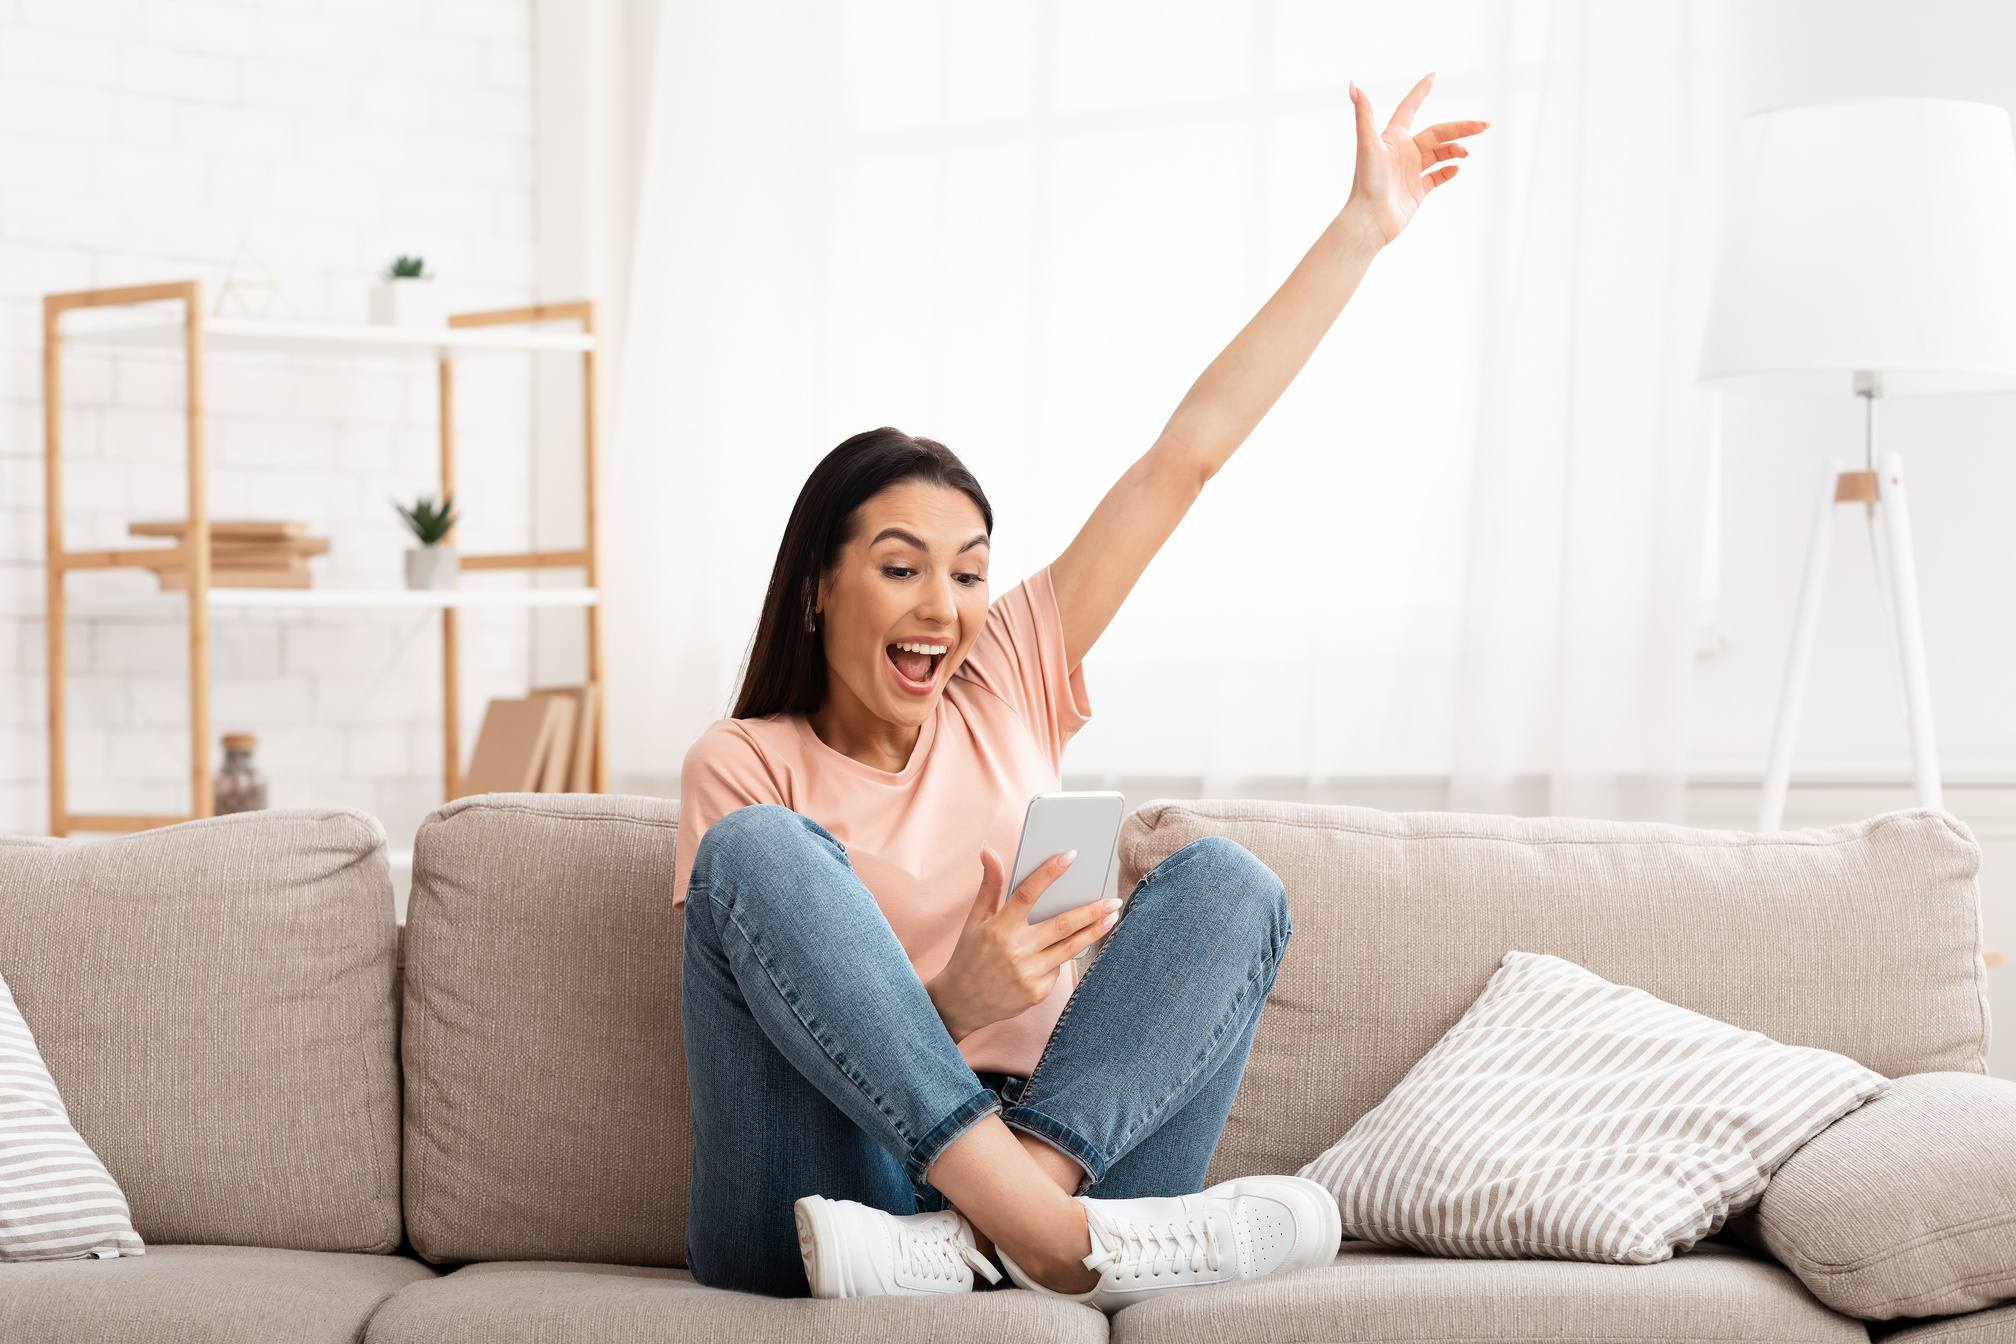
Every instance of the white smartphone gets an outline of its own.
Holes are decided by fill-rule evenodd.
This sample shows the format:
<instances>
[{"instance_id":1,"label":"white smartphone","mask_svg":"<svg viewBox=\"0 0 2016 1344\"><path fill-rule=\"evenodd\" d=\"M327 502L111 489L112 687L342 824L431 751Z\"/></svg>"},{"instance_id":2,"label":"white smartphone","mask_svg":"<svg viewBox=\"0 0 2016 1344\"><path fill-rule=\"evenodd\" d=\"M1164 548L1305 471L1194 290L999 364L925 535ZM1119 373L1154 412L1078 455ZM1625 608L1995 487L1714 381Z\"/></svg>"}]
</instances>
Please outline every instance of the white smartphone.
<instances>
[{"instance_id":1,"label":"white smartphone","mask_svg":"<svg viewBox=\"0 0 2016 1344\"><path fill-rule=\"evenodd\" d=\"M1076 849L1078 858L1039 898L1029 916L1029 924L1038 923L1103 897L1117 851L1117 839L1124 816L1124 796L1118 792L1084 791L1039 793L1029 803L1008 886L1011 895L1036 868L1057 854Z\"/></svg>"}]
</instances>

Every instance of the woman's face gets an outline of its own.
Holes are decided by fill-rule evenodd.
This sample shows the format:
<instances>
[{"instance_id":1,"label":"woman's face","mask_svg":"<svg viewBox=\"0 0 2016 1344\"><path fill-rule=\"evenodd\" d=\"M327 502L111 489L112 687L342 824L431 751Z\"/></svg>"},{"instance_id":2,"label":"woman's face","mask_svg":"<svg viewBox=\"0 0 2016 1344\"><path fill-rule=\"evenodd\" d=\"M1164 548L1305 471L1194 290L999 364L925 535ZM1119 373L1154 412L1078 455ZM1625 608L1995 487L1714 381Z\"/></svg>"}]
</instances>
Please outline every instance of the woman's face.
<instances>
[{"instance_id":1,"label":"woman's face","mask_svg":"<svg viewBox=\"0 0 2016 1344\"><path fill-rule=\"evenodd\" d=\"M829 675L829 702L849 695L878 718L902 727L920 727L935 709L942 690L984 627L988 605L987 570L990 547L978 507L962 491L909 479L873 496L856 510L852 536L820 583L818 608Z\"/></svg>"}]
</instances>

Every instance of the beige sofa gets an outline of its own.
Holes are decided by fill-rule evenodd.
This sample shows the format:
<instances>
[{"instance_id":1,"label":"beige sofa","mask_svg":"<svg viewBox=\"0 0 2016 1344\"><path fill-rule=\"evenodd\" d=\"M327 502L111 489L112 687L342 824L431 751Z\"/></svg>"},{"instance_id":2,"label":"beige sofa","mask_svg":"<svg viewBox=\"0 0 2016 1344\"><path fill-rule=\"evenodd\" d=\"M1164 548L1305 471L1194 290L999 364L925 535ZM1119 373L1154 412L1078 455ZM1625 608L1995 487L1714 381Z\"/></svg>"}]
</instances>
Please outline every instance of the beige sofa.
<instances>
[{"instance_id":1,"label":"beige sofa","mask_svg":"<svg viewBox=\"0 0 2016 1344\"><path fill-rule=\"evenodd\" d=\"M419 832L401 975L382 829L365 814L337 809L249 814L95 843L0 839L0 963L80 1129L124 1187L149 1252L142 1258L0 1266L0 1341L371 1341L377 1344L670 1340L1047 1341L1859 1341L1866 1325L1827 1310L1778 1264L1717 1241L1657 1267L1446 1261L1346 1242L1332 1267L1145 1303L1114 1318L1013 1290L942 1300L775 1301L700 1288L682 1270L690 1144L678 1014L681 924L670 903L677 804L623 797L493 795L444 807ZM1233 802L1149 805L1129 820L1121 845L1126 882L1198 835L1231 835L1284 878L1297 928L1212 1174L1296 1170L1376 1102L1458 1017L1508 948L1553 952L1692 1008L1794 1042L1840 1050L1887 1074L1982 1070L1988 1033L1971 838L1947 817L1910 811L1836 829L1763 837L1643 825L1501 819ZM2016 1304L1902 1329L1892 1340L2016 1344Z\"/></svg>"}]
</instances>

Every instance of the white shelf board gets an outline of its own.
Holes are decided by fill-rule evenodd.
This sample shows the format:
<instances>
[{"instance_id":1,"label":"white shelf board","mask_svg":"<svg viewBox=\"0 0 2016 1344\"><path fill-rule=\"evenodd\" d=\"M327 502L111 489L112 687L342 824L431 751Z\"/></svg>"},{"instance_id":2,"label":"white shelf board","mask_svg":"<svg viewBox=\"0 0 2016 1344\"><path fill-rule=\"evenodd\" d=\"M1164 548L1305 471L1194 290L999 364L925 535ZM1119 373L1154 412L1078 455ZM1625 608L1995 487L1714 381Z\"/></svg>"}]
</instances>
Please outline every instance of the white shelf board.
<instances>
[{"instance_id":1,"label":"white shelf board","mask_svg":"<svg viewBox=\"0 0 2016 1344\"><path fill-rule=\"evenodd\" d=\"M436 355L440 352L529 351L584 352L595 348L595 336L586 332L542 330L531 326L468 328L383 326L374 324L264 320L218 317L204 319L205 350L283 354ZM66 342L145 347L178 348L183 340L180 308L137 308L85 310L67 316L62 333Z\"/></svg>"},{"instance_id":2,"label":"white shelf board","mask_svg":"<svg viewBox=\"0 0 2016 1344\"><path fill-rule=\"evenodd\" d=\"M406 609L453 608L574 608L594 606L599 602L599 591L592 588L436 589L432 590L386 589L301 589L212 587L208 592L211 607L316 608L383 608Z\"/></svg>"}]
</instances>

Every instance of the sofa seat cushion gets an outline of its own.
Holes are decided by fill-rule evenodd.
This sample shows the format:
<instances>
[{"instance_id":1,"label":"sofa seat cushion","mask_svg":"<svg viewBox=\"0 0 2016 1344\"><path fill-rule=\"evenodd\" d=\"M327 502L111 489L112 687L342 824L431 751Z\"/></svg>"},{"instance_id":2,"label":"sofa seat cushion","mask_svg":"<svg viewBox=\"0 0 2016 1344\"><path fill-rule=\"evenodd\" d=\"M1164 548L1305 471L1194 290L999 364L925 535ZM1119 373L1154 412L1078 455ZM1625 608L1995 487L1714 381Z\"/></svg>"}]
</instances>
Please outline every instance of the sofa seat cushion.
<instances>
[{"instance_id":1,"label":"sofa seat cushion","mask_svg":"<svg viewBox=\"0 0 2016 1344\"><path fill-rule=\"evenodd\" d=\"M1345 1242L1333 1265L1206 1291L1174 1294L1129 1308L1113 1319L1113 1344L1218 1344L1227 1339L1253 1338L1259 1321L1269 1344L1435 1341L1546 1341L1550 1344L1629 1342L1797 1341L1801 1344L1868 1344L1864 1325L1822 1307L1784 1268L1715 1242L1658 1264L1640 1266L1564 1261L1485 1261L1440 1259L1359 1242Z\"/></svg>"},{"instance_id":2,"label":"sofa seat cushion","mask_svg":"<svg viewBox=\"0 0 2016 1344\"><path fill-rule=\"evenodd\" d=\"M353 1344L378 1306L407 1286L435 1275L427 1266L405 1257L199 1245L152 1245L144 1257L10 1265L0 1270L0 1339L10 1344L106 1344L114 1340L161 1344Z\"/></svg>"},{"instance_id":3,"label":"sofa seat cushion","mask_svg":"<svg viewBox=\"0 0 2016 1344\"><path fill-rule=\"evenodd\" d=\"M1883 1344L2016 1344L2016 1303L1960 1316L1914 1323L1893 1333L1879 1336Z\"/></svg>"},{"instance_id":4,"label":"sofa seat cushion","mask_svg":"<svg viewBox=\"0 0 2016 1344\"><path fill-rule=\"evenodd\" d=\"M703 1287L684 1270L551 1262L496 1262L472 1265L402 1293L372 1318L366 1344L503 1344L564 1339L570 1344L710 1344L731 1339L739 1344L900 1344L952 1341L968 1344L1107 1344L1107 1318L1091 1308L1016 1290L937 1297L892 1297L823 1301L769 1298Z\"/></svg>"}]
</instances>

